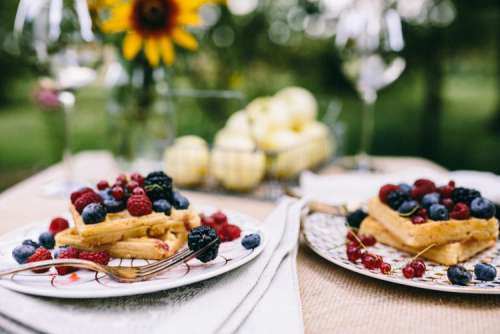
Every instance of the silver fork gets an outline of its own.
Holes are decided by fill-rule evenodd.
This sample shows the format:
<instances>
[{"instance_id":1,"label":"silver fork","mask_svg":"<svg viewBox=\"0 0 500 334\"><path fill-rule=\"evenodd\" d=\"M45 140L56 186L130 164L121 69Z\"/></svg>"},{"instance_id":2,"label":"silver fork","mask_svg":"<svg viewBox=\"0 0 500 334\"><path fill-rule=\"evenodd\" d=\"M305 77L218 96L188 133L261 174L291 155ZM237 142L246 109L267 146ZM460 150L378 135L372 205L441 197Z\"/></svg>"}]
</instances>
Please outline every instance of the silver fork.
<instances>
[{"instance_id":1,"label":"silver fork","mask_svg":"<svg viewBox=\"0 0 500 334\"><path fill-rule=\"evenodd\" d=\"M35 262L21 265L17 267L0 271L0 277L24 271L42 269L47 269L53 266L59 267L64 266L68 266L100 272L107 274L110 278L118 282L129 283L137 282L147 280L163 272L204 253L217 242L217 238L205 246L197 251L193 251L187 248L180 252L168 258L151 264L135 267L115 266L101 265L90 261L78 259L59 259Z\"/></svg>"}]
</instances>

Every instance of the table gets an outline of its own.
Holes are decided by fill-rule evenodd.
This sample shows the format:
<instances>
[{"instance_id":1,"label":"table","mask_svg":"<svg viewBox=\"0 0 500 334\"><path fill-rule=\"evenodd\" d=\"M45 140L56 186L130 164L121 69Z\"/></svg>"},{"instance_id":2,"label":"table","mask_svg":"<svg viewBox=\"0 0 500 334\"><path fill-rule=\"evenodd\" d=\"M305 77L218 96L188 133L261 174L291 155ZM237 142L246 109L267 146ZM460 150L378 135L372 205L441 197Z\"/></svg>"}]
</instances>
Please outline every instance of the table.
<instances>
[{"instance_id":1,"label":"table","mask_svg":"<svg viewBox=\"0 0 500 334\"><path fill-rule=\"evenodd\" d=\"M449 294L429 291L396 285L368 278L336 266L322 259L301 243L298 258L298 273L306 333L404 333L487 333L500 332L500 296L482 296ZM42 218L58 215L67 209L67 200L46 198L39 196L41 187L49 181L62 177L63 170L61 165L55 165L20 183L0 194L0 234ZM74 157L74 171L80 181L94 183L101 179L110 179L118 174L118 169L107 152L83 152ZM262 219L274 208L272 203L231 196L191 192L185 194L196 204L207 204L241 211L256 217ZM425 160L414 158L376 158L375 163L379 169L394 170L416 166L424 166L442 170L442 167ZM326 170L327 174L340 172L336 167Z\"/></svg>"}]
</instances>

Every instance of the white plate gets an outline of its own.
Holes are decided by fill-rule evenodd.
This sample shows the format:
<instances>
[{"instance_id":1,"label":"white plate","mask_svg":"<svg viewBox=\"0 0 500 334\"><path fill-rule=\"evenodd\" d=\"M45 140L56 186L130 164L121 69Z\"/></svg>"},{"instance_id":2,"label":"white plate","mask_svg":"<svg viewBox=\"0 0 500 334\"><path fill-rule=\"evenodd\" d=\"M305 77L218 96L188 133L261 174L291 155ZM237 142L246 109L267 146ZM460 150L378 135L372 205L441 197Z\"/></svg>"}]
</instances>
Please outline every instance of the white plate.
<instances>
[{"instance_id":1,"label":"white plate","mask_svg":"<svg viewBox=\"0 0 500 334\"><path fill-rule=\"evenodd\" d=\"M427 271L422 278L405 279L401 271L412 255L397 250L379 243L369 248L374 254L382 256L385 262L391 264L393 271L390 275L384 275L378 270L368 270L360 263L352 263L347 259L345 242L347 231L345 219L315 212L303 219L303 231L306 242L313 251L327 260L346 269L377 279L408 286L432 290L458 293L481 294L500 294L500 277L490 282L484 282L473 279L468 286L451 285L446 274L447 267L425 260ZM496 246L479 254L461 265L473 272L474 265L482 260L487 260L496 267L500 274L500 245L498 241Z\"/></svg>"},{"instance_id":2,"label":"white plate","mask_svg":"<svg viewBox=\"0 0 500 334\"><path fill-rule=\"evenodd\" d=\"M176 288L216 277L241 266L250 261L260 254L265 246L266 238L262 231L257 228L258 221L246 215L231 211L225 211L230 223L238 225L242 230L241 237L230 242L221 243L218 257L214 260L205 264L196 259L191 260L186 264L180 265L150 280L136 283L120 283L113 281L103 274L84 270L77 271L75 275L58 276L53 268L48 273L38 274L29 272L16 274L6 278L0 278L0 286L16 291L33 295L61 298L99 298L125 296L149 293ZM18 245L25 239L37 240L38 235L48 229L49 219L14 231L0 238L0 268L5 268L17 265L11 254L13 248ZM246 250L241 244L241 239L246 235L252 233L259 233L261 237L261 244L253 250ZM145 260L112 259L110 265L140 266L149 262ZM214 212L215 208L202 208L201 212L208 214Z\"/></svg>"}]
</instances>

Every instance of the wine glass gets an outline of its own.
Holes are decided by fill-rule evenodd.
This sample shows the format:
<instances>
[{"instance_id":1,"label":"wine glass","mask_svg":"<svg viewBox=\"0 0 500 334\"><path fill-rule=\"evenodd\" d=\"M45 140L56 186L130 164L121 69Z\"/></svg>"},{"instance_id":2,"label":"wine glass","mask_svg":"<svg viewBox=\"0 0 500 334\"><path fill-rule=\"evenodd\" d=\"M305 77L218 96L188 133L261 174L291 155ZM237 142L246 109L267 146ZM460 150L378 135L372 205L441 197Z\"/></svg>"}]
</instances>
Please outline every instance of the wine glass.
<instances>
[{"instance_id":1,"label":"wine glass","mask_svg":"<svg viewBox=\"0 0 500 334\"><path fill-rule=\"evenodd\" d=\"M70 1L58 0L20 0L18 7L12 36L19 54L25 57L36 66L39 75L51 77L56 84L58 92L58 99L63 110L64 123L63 139L64 143L63 154L64 178L60 180L55 180L44 186L43 191L44 195L60 197L65 196L81 185L73 179L71 164L71 152L69 142L70 119L74 111L76 91L94 81L96 77L95 67L99 64L100 52L92 31L92 22L86 0L74 0Z\"/></svg>"}]
</instances>

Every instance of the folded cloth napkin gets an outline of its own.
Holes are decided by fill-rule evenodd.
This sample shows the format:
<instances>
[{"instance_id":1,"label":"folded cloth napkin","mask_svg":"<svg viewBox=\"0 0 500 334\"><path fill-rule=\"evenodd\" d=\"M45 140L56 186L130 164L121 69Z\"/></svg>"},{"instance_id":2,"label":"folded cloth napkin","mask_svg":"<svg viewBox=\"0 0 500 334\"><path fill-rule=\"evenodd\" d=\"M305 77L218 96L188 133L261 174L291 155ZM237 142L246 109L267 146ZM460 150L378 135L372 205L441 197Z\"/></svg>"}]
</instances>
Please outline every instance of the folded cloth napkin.
<instances>
[{"instance_id":1,"label":"folded cloth napkin","mask_svg":"<svg viewBox=\"0 0 500 334\"><path fill-rule=\"evenodd\" d=\"M242 267L216 278L181 288L147 295L93 300L63 300L28 296L0 288L0 325L4 322L16 327L21 323L21 327L49 333L133 333L137 332L154 333L254 333L268 332L303 333L303 326L300 300L295 267L302 201L283 198L261 227L267 238L267 245L261 254L255 259Z\"/></svg>"},{"instance_id":2,"label":"folded cloth napkin","mask_svg":"<svg viewBox=\"0 0 500 334\"><path fill-rule=\"evenodd\" d=\"M500 203L500 176L488 172L468 171L438 172L425 168L416 168L394 173L380 173L375 174L360 172L353 172L323 176L314 174L310 172L306 172L301 175L300 182L300 188L302 193L312 198L334 204L364 201L376 195L380 187L387 183L399 183L403 182L412 183L419 178L428 178L434 181L438 184L445 184L450 180L454 180L458 186L474 188L480 191L483 196L497 203Z\"/></svg>"}]
</instances>

